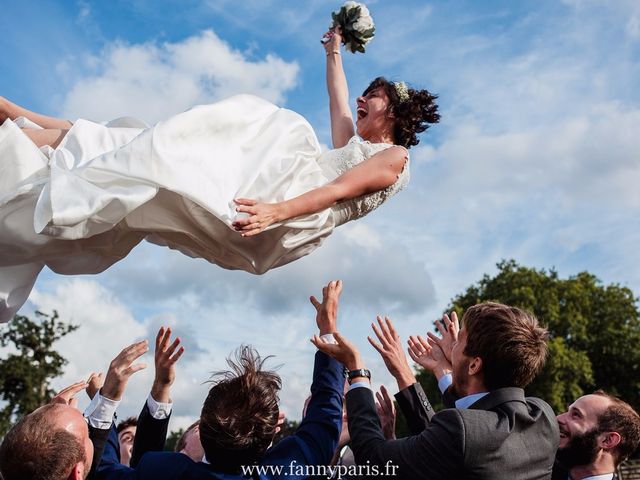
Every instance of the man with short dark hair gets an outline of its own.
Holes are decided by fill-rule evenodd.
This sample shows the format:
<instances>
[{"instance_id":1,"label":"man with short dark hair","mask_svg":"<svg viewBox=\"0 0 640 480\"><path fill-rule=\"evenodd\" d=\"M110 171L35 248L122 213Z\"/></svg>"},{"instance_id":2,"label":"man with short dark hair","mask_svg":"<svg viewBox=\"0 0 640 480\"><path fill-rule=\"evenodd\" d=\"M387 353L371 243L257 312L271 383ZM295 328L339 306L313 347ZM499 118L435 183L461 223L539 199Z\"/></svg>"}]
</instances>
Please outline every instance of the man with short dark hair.
<instances>
[{"instance_id":1,"label":"man with short dark hair","mask_svg":"<svg viewBox=\"0 0 640 480\"><path fill-rule=\"evenodd\" d=\"M630 456L640 445L640 418L637 412L627 403L600 390L591 394L580 397L570 406L568 411L557 416L560 432L560 442L556 457L557 464L554 470L554 480L612 480L618 466Z\"/></svg>"},{"instance_id":2,"label":"man with short dark hair","mask_svg":"<svg viewBox=\"0 0 640 480\"><path fill-rule=\"evenodd\" d=\"M547 332L539 326L535 317L519 309L494 303L473 306L464 314L463 325L456 340L450 339L447 348L450 360L448 371L453 373L453 386L457 395L456 406L425 417L431 420L420 434L395 441L386 441L380 427L370 386L370 372L365 369L359 351L339 334L335 335L338 343L333 345L316 342L318 348L333 356L348 368L351 385L346 397L352 446L358 465L369 465L369 474L379 472L405 479L479 479L506 480L549 479L558 442L558 426L552 408L539 398L525 398L523 389L541 369L545 361ZM390 331L378 336L384 348L390 347L385 337L393 336ZM428 346L417 355L427 355ZM382 330L391 328L381 323Z\"/></svg>"}]
</instances>

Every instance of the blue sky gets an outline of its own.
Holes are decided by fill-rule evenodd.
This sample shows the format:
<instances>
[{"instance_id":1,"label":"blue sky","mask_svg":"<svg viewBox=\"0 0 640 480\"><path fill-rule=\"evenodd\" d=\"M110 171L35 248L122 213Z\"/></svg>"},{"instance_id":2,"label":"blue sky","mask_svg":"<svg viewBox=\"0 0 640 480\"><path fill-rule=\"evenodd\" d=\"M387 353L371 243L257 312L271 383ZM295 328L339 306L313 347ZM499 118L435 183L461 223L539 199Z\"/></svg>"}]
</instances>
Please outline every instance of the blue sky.
<instances>
[{"instance_id":1,"label":"blue sky","mask_svg":"<svg viewBox=\"0 0 640 480\"><path fill-rule=\"evenodd\" d=\"M376 313L391 314L403 336L425 331L446 307L451 297L494 269L499 260L510 257L528 266L557 269L563 277L588 269L607 283L616 282L640 292L640 188L640 95L637 90L640 66L640 6L635 0L568 0L560 1L376 1L368 3L378 29L366 55L343 55L353 101L373 77L383 75L438 92L443 120L411 152L412 182L408 189L362 221L342 227L313 255L261 277L226 270L149 245L138 247L130 257L103 274L68 278L44 272L24 312L57 308L62 316L84 326L60 344L61 351L72 361L61 385L105 366L120 348L136 338L150 337L162 322L172 324L188 345L175 391L175 428L189 423L198 413L208 372L224 368L224 357L241 342L255 344L264 354L276 354L284 378L283 407L292 418L298 418L308 388L313 350L307 339L314 331L312 310L306 299L333 277L345 278L342 313L343 330L360 345L377 383L393 385L376 353L365 341ZM0 25L0 94L32 109L55 115L103 120L124 115L136 116L151 123L200 103L210 103L238 92L256 93L307 116L324 144L330 144L327 99L324 83L324 51L318 42L339 2L215 1L44 1L4 2ZM134 414L145 397L153 373L147 370L132 381L122 414Z\"/></svg>"}]
</instances>

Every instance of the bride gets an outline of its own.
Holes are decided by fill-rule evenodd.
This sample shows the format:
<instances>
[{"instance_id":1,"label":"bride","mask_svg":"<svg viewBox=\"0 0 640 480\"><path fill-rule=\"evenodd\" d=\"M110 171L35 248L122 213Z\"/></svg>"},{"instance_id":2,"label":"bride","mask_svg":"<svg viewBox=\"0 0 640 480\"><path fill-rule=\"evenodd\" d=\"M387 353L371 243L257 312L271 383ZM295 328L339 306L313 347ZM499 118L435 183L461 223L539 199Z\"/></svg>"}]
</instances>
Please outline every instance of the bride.
<instances>
[{"instance_id":1,"label":"bride","mask_svg":"<svg viewBox=\"0 0 640 480\"><path fill-rule=\"evenodd\" d=\"M76 123L35 114L0 97L0 185L0 321L8 321L25 302L42 267L46 266L61 274L98 273L123 258L143 239L207 260L222 267L260 274L306 255L319 246L335 227L366 215L406 185L409 179L407 148L418 144L417 135L439 120L434 94L379 77L357 99L355 130L340 53L341 35L332 31L325 45L333 150L322 152L314 131L302 116L250 95L241 95L210 105L196 107L149 128L129 117L102 124L79 119Z\"/></svg>"}]
</instances>

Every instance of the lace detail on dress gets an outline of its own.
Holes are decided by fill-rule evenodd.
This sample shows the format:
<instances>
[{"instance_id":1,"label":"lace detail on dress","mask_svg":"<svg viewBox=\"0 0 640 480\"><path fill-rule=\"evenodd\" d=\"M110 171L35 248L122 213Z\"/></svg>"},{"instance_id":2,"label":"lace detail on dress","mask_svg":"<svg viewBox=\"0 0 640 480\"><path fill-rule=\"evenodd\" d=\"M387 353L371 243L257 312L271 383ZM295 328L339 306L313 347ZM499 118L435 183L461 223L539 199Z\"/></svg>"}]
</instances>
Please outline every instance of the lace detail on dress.
<instances>
[{"instance_id":1,"label":"lace detail on dress","mask_svg":"<svg viewBox=\"0 0 640 480\"><path fill-rule=\"evenodd\" d=\"M319 159L318 163L327 177L332 180L374 155L394 145L379 143L371 143L354 136L349 141L346 146L323 153ZM409 158L395 183L384 189L339 203L333 207L336 224L341 224L364 216L377 208L389 198L404 188L408 183L410 178L409 167Z\"/></svg>"}]
</instances>

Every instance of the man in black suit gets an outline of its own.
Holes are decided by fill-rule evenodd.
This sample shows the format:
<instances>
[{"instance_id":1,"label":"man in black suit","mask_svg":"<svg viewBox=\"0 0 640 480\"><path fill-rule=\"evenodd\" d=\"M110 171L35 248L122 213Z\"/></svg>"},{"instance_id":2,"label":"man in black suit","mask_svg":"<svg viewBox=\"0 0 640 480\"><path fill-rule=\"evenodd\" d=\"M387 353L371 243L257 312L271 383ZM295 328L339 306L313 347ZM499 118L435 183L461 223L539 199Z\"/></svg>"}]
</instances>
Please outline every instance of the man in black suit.
<instances>
[{"instance_id":1,"label":"man in black suit","mask_svg":"<svg viewBox=\"0 0 640 480\"><path fill-rule=\"evenodd\" d=\"M453 386L457 394L456 408L446 409L435 414L426 428L418 435L395 441L386 441L381 432L370 387L370 373L365 369L358 350L339 334L335 335L338 345L331 345L315 342L318 347L347 366L352 388L346 395L350 429L356 462L370 467L372 473L396 475L404 479L537 479L551 479L554 455L558 445L558 425L551 407L539 398L525 398L523 389L542 368L545 358L547 333L533 316L519 309L494 303L482 303L467 310L463 319L464 325L451 351Z\"/></svg>"},{"instance_id":2,"label":"man in black suit","mask_svg":"<svg viewBox=\"0 0 640 480\"><path fill-rule=\"evenodd\" d=\"M553 478L559 480L610 480L614 478L617 467L638 449L640 442L640 418L629 404L600 390L579 398L570 406L568 411L557 417L560 430L560 444L557 452Z\"/></svg>"}]
</instances>

